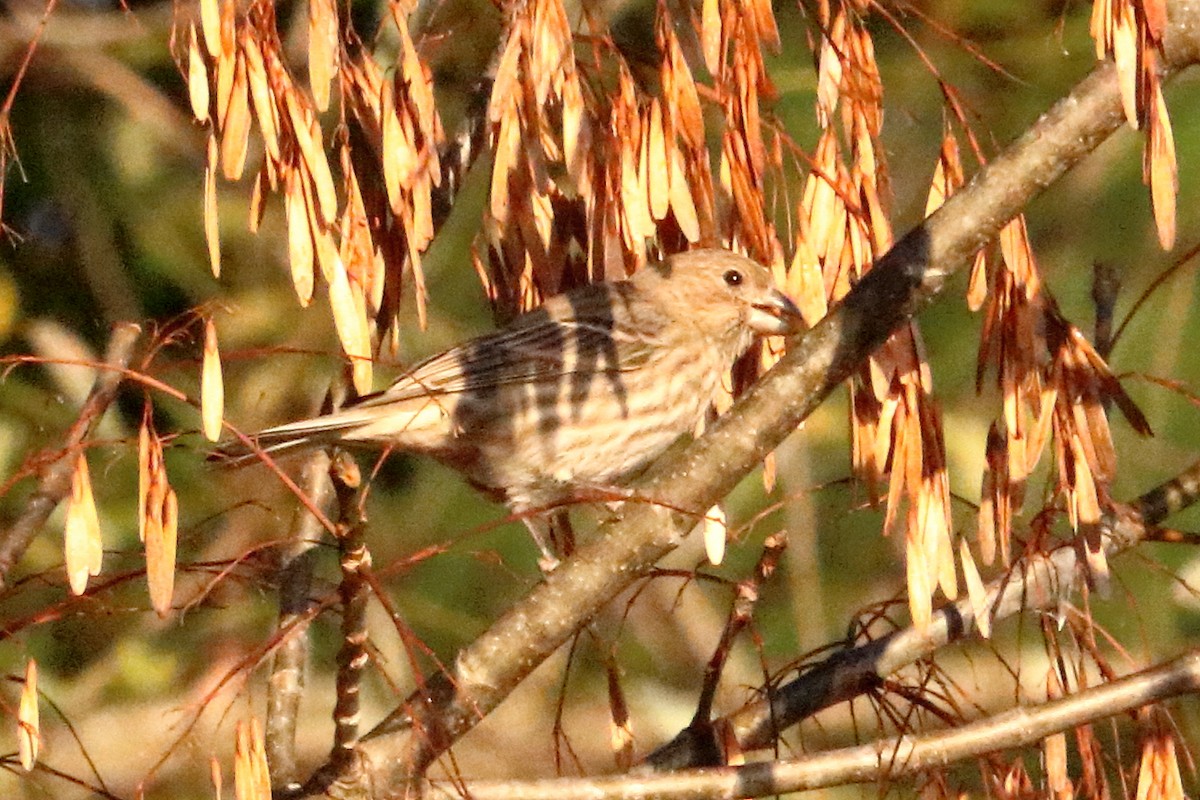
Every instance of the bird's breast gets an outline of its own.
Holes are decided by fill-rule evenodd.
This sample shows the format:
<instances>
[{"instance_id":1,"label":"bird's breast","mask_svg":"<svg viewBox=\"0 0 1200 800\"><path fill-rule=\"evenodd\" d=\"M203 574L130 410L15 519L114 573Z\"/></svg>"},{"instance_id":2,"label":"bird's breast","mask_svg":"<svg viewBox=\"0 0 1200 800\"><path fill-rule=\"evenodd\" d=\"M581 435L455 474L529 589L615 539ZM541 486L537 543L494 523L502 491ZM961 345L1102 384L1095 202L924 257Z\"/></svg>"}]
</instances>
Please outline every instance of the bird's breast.
<instances>
[{"instance_id":1,"label":"bird's breast","mask_svg":"<svg viewBox=\"0 0 1200 800\"><path fill-rule=\"evenodd\" d=\"M521 505L533 506L562 501L584 489L602 489L618 485L651 462L683 434L694 431L709 406L722 374L715 363L653 363L631 371L607 370L561 376L559 380L504 386L503 396L484 404L466 396L455 409L462 447L452 461L479 485L505 491ZM497 408L505 408L507 413L495 414Z\"/></svg>"}]
</instances>

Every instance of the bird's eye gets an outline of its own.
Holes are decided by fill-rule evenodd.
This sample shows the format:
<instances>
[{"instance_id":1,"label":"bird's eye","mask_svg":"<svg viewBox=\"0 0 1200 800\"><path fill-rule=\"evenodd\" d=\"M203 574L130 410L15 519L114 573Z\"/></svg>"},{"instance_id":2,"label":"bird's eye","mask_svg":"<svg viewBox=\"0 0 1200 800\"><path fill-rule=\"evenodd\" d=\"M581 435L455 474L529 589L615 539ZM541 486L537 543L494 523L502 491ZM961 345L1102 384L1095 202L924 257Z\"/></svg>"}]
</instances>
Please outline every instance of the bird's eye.
<instances>
[{"instance_id":1,"label":"bird's eye","mask_svg":"<svg viewBox=\"0 0 1200 800\"><path fill-rule=\"evenodd\" d=\"M732 269L725 272L723 276L723 279L728 286L738 286L743 282L744 278L743 274L737 270Z\"/></svg>"}]
</instances>

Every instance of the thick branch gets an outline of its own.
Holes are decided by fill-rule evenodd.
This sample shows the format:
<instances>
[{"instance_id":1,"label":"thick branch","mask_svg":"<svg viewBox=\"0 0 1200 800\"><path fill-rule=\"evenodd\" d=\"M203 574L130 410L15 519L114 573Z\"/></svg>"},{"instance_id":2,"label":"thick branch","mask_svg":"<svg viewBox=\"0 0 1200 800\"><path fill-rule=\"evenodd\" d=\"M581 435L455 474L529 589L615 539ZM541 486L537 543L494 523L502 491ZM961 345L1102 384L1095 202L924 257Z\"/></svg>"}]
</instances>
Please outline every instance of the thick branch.
<instances>
[{"instance_id":1,"label":"thick branch","mask_svg":"<svg viewBox=\"0 0 1200 800\"><path fill-rule=\"evenodd\" d=\"M125 372L131 360L141 328L132 322L115 325L109 341L104 362L99 369L94 385L76 420L68 431L62 446L45 449L34 458L34 463L46 462L38 487L15 522L4 533L0 545L0 588L4 587L10 570L19 560L49 516L70 491L71 477L76 462L72 456L91 434L115 396Z\"/></svg>"},{"instance_id":2,"label":"thick branch","mask_svg":"<svg viewBox=\"0 0 1200 800\"><path fill-rule=\"evenodd\" d=\"M624 518L606 528L605 536L560 567L459 655L452 674L439 674L380 726L361 749L363 773L331 791L338 793L399 787L472 727L591 616L674 547L693 525L697 514L721 498L826 398L895 328L929 302L943 288L945 281L1032 199L1084 157L1122 124L1116 74L1111 64L1102 64L963 190L899 242L821 323L791 347L784 359L701 438L686 449L661 460L642 483L640 497L661 502L627 503ZM1200 0L1179 0L1171 4L1172 21L1166 63L1173 70L1197 60L1200 22Z\"/></svg>"},{"instance_id":3,"label":"thick branch","mask_svg":"<svg viewBox=\"0 0 1200 800\"><path fill-rule=\"evenodd\" d=\"M271 777L276 789L296 790L300 784L296 753L296 730L305 683L310 641L306 631L302 634L290 636L276 649L272 657L268 687L264 737ZM301 623L310 610L314 547L324 530L317 518L299 505L293 515L287 539L275 551L279 584L279 614L276 630L281 633ZM304 492L317 507L324 507L331 496L333 487L328 477L329 455L324 450L313 453L306 461L302 470Z\"/></svg>"}]
</instances>

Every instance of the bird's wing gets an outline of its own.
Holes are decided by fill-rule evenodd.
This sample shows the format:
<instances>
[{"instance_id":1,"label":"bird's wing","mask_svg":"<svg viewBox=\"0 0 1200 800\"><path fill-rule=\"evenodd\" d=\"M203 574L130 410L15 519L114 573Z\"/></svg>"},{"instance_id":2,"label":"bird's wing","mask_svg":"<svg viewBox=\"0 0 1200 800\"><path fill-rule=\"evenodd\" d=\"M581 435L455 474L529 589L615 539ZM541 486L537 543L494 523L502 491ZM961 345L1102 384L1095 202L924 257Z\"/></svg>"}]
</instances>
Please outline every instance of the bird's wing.
<instances>
[{"instance_id":1,"label":"bird's wing","mask_svg":"<svg viewBox=\"0 0 1200 800\"><path fill-rule=\"evenodd\" d=\"M654 350L653 341L614 329L611 319L584 318L553 320L549 318L508 328L464 343L419 364L384 391L365 397L354 405L359 408L417 398L479 392L510 384L562 380L568 376L627 372L646 364Z\"/></svg>"}]
</instances>

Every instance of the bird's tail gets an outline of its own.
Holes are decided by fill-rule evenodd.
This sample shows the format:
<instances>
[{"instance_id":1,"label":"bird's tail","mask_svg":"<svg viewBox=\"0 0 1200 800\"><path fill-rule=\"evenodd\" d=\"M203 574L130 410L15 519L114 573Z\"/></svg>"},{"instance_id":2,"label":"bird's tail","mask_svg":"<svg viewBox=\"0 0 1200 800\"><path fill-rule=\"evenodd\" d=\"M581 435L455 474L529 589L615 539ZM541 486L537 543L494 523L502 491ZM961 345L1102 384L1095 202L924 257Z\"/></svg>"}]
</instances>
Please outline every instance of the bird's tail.
<instances>
[{"instance_id":1,"label":"bird's tail","mask_svg":"<svg viewBox=\"0 0 1200 800\"><path fill-rule=\"evenodd\" d=\"M257 445L256 449L239 440L232 440L222 443L208 456L208 460L218 462L225 466L240 467L261 459L260 451L273 457L330 445L346 438L348 434L376 420L378 414L370 409L351 409L266 429L248 437Z\"/></svg>"}]
</instances>

